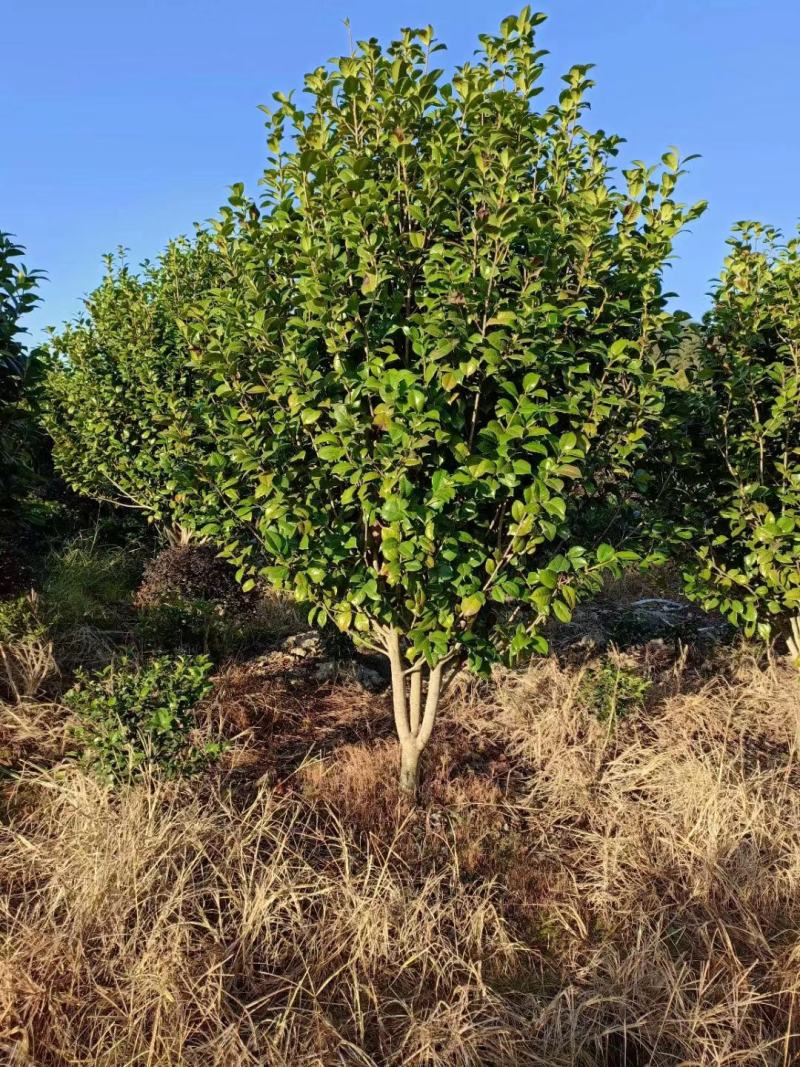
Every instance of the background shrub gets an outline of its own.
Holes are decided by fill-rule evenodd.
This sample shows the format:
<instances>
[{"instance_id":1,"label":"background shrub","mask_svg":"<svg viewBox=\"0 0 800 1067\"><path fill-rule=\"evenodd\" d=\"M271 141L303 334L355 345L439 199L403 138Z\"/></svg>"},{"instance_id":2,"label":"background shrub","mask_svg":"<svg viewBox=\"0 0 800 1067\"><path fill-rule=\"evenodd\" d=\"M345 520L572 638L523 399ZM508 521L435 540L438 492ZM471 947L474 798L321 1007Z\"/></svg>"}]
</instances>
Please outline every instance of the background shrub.
<instances>
[{"instance_id":1,"label":"background shrub","mask_svg":"<svg viewBox=\"0 0 800 1067\"><path fill-rule=\"evenodd\" d=\"M27 351L21 336L25 331L21 321L25 314L34 308L39 299L36 289L42 273L28 270L18 261L25 251L8 234L0 231L0 513L8 509L14 499L30 479L36 454L44 447L31 414L30 394L41 370L38 351Z\"/></svg>"},{"instance_id":2,"label":"background shrub","mask_svg":"<svg viewBox=\"0 0 800 1067\"><path fill-rule=\"evenodd\" d=\"M94 498L144 510L152 519L170 524L179 494L179 474L195 469L193 454L200 440L194 429L197 378L189 363L189 350L177 326L189 303L200 298L214 276L218 265L206 236L199 232L195 240L177 239L155 263L145 262L139 275L131 271L122 257L107 256L105 279L87 299L83 316L54 336L49 347L54 358L45 381L44 424L53 439L53 457L57 468L71 487Z\"/></svg>"},{"instance_id":3,"label":"background shrub","mask_svg":"<svg viewBox=\"0 0 800 1067\"><path fill-rule=\"evenodd\" d=\"M800 238L784 242L776 230L751 222L739 224L729 242L730 252L704 324L704 342L698 352L699 367L676 395L671 421L672 447L661 454L677 461L667 477L668 535L675 529L682 540L687 594L707 609L718 609L730 622L765 638L776 628L787 632L791 617L800 610Z\"/></svg>"},{"instance_id":4,"label":"background shrub","mask_svg":"<svg viewBox=\"0 0 800 1067\"><path fill-rule=\"evenodd\" d=\"M158 553L144 568L142 582L136 593L135 604L141 608L164 604L176 599L201 600L218 605L220 611L226 613L242 612L252 608L255 596L242 590L241 584L236 581L235 571L227 561L220 558L217 550L209 544L191 543L171 546Z\"/></svg>"},{"instance_id":5,"label":"background shrub","mask_svg":"<svg viewBox=\"0 0 800 1067\"><path fill-rule=\"evenodd\" d=\"M183 649L209 652L217 661L250 650L261 650L275 639L306 628L303 619L292 603L263 589L244 591L236 580L234 568L209 544L191 543L171 546L158 553L145 567L142 582L132 599L137 612L136 635L150 648L172 650Z\"/></svg>"}]
</instances>

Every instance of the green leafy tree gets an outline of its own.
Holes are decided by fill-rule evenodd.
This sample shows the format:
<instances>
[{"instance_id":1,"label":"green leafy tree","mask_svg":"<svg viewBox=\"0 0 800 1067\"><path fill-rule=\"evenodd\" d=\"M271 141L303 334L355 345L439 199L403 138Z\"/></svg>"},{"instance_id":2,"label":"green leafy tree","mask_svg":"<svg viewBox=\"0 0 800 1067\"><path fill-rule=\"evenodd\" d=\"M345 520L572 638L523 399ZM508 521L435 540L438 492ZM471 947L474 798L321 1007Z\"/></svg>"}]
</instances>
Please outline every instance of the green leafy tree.
<instances>
[{"instance_id":1,"label":"green leafy tree","mask_svg":"<svg viewBox=\"0 0 800 1067\"><path fill-rule=\"evenodd\" d=\"M23 341L24 328L21 323L22 318L35 307L39 299L36 291L41 272L27 270L18 261L25 251L7 234L0 231L0 499L6 505L12 500L21 478L30 466L35 434L26 392L35 380L39 364L37 351L29 352Z\"/></svg>"},{"instance_id":2,"label":"green leafy tree","mask_svg":"<svg viewBox=\"0 0 800 1067\"><path fill-rule=\"evenodd\" d=\"M195 512L203 534L221 542L247 584L262 576L312 604L311 621L334 623L390 660L403 789L414 792L420 754L431 736L441 692L462 663L483 671L499 658L547 648L541 629L551 615L567 621L578 598L633 554L639 543L636 466L662 408L663 353L678 341L681 319L666 312L661 273L679 229L703 209L674 201L681 161L669 151L657 169L635 162L615 186L611 167L621 139L583 126L589 66L572 67L556 103L536 110L543 55L533 36L543 17L526 10L503 21L498 36L481 36L481 52L447 79L431 62L439 49L430 30L408 30L384 51L374 39L305 79L311 104L304 109L282 93L268 119L270 154L258 207L238 187L214 228L227 279L194 306L185 327L197 364L211 378L205 424L207 464L196 480Z\"/></svg>"},{"instance_id":3,"label":"green leafy tree","mask_svg":"<svg viewBox=\"0 0 800 1067\"><path fill-rule=\"evenodd\" d=\"M53 336L50 346L52 359L45 383L44 425L52 437L54 464L70 486L81 493L122 506L144 509L153 520L168 524L179 520L181 508L179 473L196 467L194 421L198 384L178 322L186 307L203 293L216 277L218 265L207 236L200 232L194 241L178 238L155 263L144 263L140 274L130 270L122 255L106 257L106 275L98 288L87 298L83 317Z\"/></svg>"},{"instance_id":4,"label":"green leafy tree","mask_svg":"<svg viewBox=\"0 0 800 1067\"><path fill-rule=\"evenodd\" d=\"M704 322L704 342L698 352L699 366L690 378L691 388L678 395L678 415L673 420L673 453L680 461L673 469L681 471L669 499L680 504L685 552L687 593L708 609L718 609L730 622L766 639L777 629L789 633L792 617L800 614L800 238L783 242L777 230L747 221L736 226L720 281L713 292L713 305Z\"/></svg>"}]
</instances>

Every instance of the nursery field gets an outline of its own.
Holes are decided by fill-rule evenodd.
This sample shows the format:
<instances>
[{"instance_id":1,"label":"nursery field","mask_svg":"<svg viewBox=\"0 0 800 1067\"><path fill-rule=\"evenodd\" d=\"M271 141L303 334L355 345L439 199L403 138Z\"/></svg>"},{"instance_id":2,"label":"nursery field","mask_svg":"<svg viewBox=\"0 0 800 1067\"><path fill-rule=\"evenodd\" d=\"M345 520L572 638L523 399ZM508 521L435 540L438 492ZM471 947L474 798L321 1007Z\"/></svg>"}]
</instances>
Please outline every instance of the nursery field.
<instances>
[{"instance_id":1,"label":"nursery field","mask_svg":"<svg viewBox=\"0 0 800 1067\"><path fill-rule=\"evenodd\" d=\"M433 28L405 29L385 47L372 37L306 75L302 96L277 91L266 113L266 163L255 194L237 182L216 215L135 268L120 249L74 319L31 345L24 324L44 288L15 237L0 231L0 1062L31 1067L781 1067L800 1063L800 240L758 220L734 223L701 320L680 310L667 270L707 203L678 200L692 157L669 147L655 164L619 162L623 138L589 126L592 65L573 65L544 104L540 16L527 7L484 35L470 61L440 67Z\"/></svg>"}]
</instances>

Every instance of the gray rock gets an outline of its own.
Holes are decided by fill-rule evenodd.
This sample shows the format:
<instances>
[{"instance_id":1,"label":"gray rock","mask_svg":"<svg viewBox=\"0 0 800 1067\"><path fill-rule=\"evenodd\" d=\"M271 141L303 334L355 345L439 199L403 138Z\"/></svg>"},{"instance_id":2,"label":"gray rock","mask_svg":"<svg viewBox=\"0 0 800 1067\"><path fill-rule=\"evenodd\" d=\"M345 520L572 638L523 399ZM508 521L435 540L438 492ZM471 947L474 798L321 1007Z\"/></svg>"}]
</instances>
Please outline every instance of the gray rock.
<instances>
[{"instance_id":1,"label":"gray rock","mask_svg":"<svg viewBox=\"0 0 800 1067\"><path fill-rule=\"evenodd\" d=\"M284 640L278 650L297 659L315 659L325 655L325 646L321 635L316 631L310 631L300 634L292 635Z\"/></svg>"},{"instance_id":2,"label":"gray rock","mask_svg":"<svg viewBox=\"0 0 800 1067\"><path fill-rule=\"evenodd\" d=\"M339 661L332 659L326 659L315 665L313 669L313 679L318 682L333 681L353 682L369 692L377 693L386 688L387 683L385 678L377 671L357 661L351 660Z\"/></svg>"}]
</instances>

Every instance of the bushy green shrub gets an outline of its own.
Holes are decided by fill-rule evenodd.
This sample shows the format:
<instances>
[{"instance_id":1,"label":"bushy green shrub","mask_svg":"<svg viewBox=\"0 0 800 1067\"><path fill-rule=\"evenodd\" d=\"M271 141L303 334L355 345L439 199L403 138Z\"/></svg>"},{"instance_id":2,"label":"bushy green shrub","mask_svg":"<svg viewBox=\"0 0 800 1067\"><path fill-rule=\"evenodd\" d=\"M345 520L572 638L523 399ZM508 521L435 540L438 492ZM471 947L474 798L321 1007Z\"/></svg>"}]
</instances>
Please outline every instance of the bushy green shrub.
<instances>
[{"instance_id":1,"label":"bushy green shrub","mask_svg":"<svg viewBox=\"0 0 800 1067\"><path fill-rule=\"evenodd\" d=\"M441 688L463 660L482 671L499 657L547 647L540 630L550 614L566 621L577 600L639 549L637 466L661 413L664 356L679 340L681 318L667 312L661 274L678 231L703 209L675 202L681 164L676 152L665 153L661 169L634 163L618 184L611 167L621 139L583 126L589 67L573 66L555 103L537 111L543 52L537 49L534 30L543 17L526 10L480 40L480 54L446 78L432 60L439 49L430 30L408 30L384 51L374 39L306 78L307 107L279 93L268 121L269 160L258 207L238 188L214 228L227 277L190 311L187 333L196 364L211 378L203 415L207 463L197 482L205 534L222 543L246 584L264 578L312 605L317 625L329 619L392 662L395 719L403 755L402 784L413 790L418 758L431 733Z\"/></svg>"},{"instance_id":2,"label":"bushy green shrub","mask_svg":"<svg viewBox=\"0 0 800 1067\"><path fill-rule=\"evenodd\" d=\"M77 684L63 698L78 720L75 733L84 763L109 782L126 780L149 768L170 776L195 773L215 759L221 751L221 744L212 742L199 746L192 744L190 734L195 724L191 711L211 690L211 663L206 656L163 656L142 664L124 657L95 675L79 672Z\"/></svg>"},{"instance_id":3,"label":"bushy green shrub","mask_svg":"<svg viewBox=\"0 0 800 1067\"><path fill-rule=\"evenodd\" d=\"M175 240L155 263L144 263L140 274L131 271L122 257L107 257L107 273L100 286L87 298L84 316L53 337L50 347L53 358L44 383L44 424L53 439L53 457L57 469L72 488L94 498L144 510L155 521L171 524L178 504L180 473L196 469L193 453L200 440L194 425L197 376L190 366L188 348L177 326L187 307L204 293L219 269L207 237L200 232L194 241Z\"/></svg>"},{"instance_id":4,"label":"bushy green shrub","mask_svg":"<svg viewBox=\"0 0 800 1067\"><path fill-rule=\"evenodd\" d=\"M27 350L22 340L24 330L21 319L38 304L37 286L41 276L40 272L29 271L17 261L24 253L23 248L15 243L8 234L0 231L0 513L10 505L29 475L34 453L41 447L25 389L30 389L37 377L40 366L37 353Z\"/></svg>"},{"instance_id":5,"label":"bushy green shrub","mask_svg":"<svg viewBox=\"0 0 800 1067\"><path fill-rule=\"evenodd\" d=\"M734 232L722 277L713 294L713 305L704 322L704 343L698 351L699 367L677 398L677 412L671 420L673 444L666 497L671 519L683 539L687 594L707 609L718 609L730 622L767 639L776 628L788 633L791 617L800 613L800 238L784 242L777 231L756 223L741 223Z\"/></svg>"}]
</instances>

